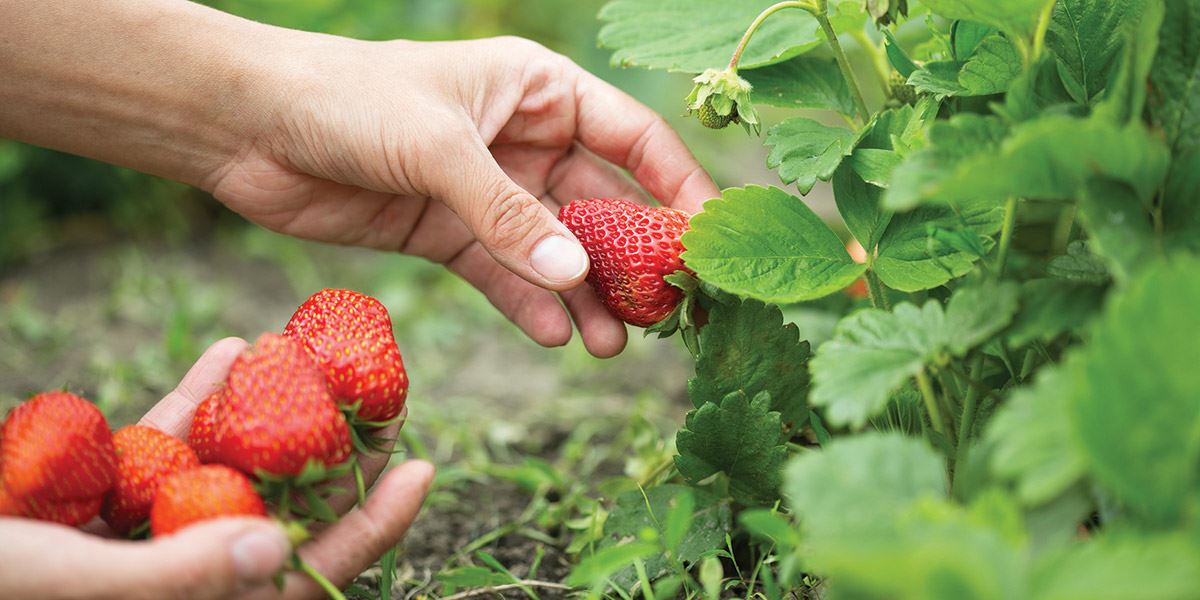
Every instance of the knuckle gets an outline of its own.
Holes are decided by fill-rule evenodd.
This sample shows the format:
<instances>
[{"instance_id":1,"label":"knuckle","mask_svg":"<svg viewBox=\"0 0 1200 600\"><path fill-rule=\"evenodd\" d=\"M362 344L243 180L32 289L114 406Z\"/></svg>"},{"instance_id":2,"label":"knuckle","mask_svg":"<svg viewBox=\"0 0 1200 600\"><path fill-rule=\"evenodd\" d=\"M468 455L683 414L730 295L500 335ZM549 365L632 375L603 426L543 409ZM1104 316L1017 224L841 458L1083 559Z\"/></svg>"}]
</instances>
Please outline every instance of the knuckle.
<instances>
[{"instance_id":1,"label":"knuckle","mask_svg":"<svg viewBox=\"0 0 1200 600\"><path fill-rule=\"evenodd\" d=\"M511 186L507 186L494 194L485 214L484 225L493 248L503 250L515 247L528 237L536 229L541 205L527 193Z\"/></svg>"}]
</instances>

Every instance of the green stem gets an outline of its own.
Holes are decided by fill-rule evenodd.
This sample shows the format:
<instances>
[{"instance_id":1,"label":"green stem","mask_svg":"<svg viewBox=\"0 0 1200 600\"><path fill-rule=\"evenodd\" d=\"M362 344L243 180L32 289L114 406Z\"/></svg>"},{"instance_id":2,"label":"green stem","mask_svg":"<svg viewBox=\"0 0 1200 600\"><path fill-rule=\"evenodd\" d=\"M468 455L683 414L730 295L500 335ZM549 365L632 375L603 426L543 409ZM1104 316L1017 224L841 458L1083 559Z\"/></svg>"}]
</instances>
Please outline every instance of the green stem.
<instances>
[{"instance_id":1,"label":"green stem","mask_svg":"<svg viewBox=\"0 0 1200 600\"><path fill-rule=\"evenodd\" d=\"M336 586L324 576L310 565L301 559L299 561L299 570L307 575L319 585L329 597L335 600L346 600L346 598Z\"/></svg>"},{"instance_id":2,"label":"green stem","mask_svg":"<svg viewBox=\"0 0 1200 600\"><path fill-rule=\"evenodd\" d=\"M884 310L891 310L890 303L887 297L884 287L878 277L873 268L869 267L865 276L868 286L868 293L869 299L873 307Z\"/></svg>"},{"instance_id":3,"label":"green stem","mask_svg":"<svg viewBox=\"0 0 1200 600\"><path fill-rule=\"evenodd\" d=\"M1032 372L1037 356L1036 352L1032 347L1026 351L1018 377L1020 382L1022 383L1026 381Z\"/></svg>"},{"instance_id":4,"label":"green stem","mask_svg":"<svg viewBox=\"0 0 1200 600\"><path fill-rule=\"evenodd\" d=\"M941 413L930 382L925 370L921 369L915 376L920 391L926 408L930 416L930 420L935 431L942 434L945 434Z\"/></svg>"},{"instance_id":5,"label":"green stem","mask_svg":"<svg viewBox=\"0 0 1200 600\"><path fill-rule=\"evenodd\" d=\"M870 57L872 66L878 82L885 96L890 96L891 92L890 81L890 67L887 62L885 54L867 35L864 29L853 29L849 33Z\"/></svg>"},{"instance_id":6,"label":"green stem","mask_svg":"<svg viewBox=\"0 0 1200 600\"><path fill-rule=\"evenodd\" d=\"M862 123L866 124L870 119L870 114L848 59L828 18L825 1L819 0L819 10L814 15L822 29L832 50L840 70L849 87Z\"/></svg>"},{"instance_id":7,"label":"green stem","mask_svg":"<svg viewBox=\"0 0 1200 600\"><path fill-rule=\"evenodd\" d=\"M1004 218L1002 227L998 253L995 270L995 276L997 279L1002 276L1007 260L1015 227L1017 201L1017 197L1010 197L1005 204Z\"/></svg>"},{"instance_id":8,"label":"green stem","mask_svg":"<svg viewBox=\"0 0 1200 600\"><path fill-rule=\"evenodd\" d=\"M979 388L975 386L970 386L965 397L956 448L954 480L958 480L966 469L970 443L970 437L978 411L980 392ZM975 381L979 381L982 375L984 360L983 354L979 353L972 364L968 378Z\"/></svg>"},{"instance_id":9,"label":"green stem","mask_svg":"<svg viewBox=\"0 0 1200 600\"><path fill-rule=\"evenodd\" d=\"M1073 230L1077 207L1073 204L1068 204L1063 208L1055 225L1052 241L1052 251L1054 255L1060 255L1065 254Z\"/></svg>"},{"instance_id":10,"label":"green stem","mask_svg":"<svg viewBox=\"0 0 1200 600\"><path fill-rule=\"evenodd\" d=\"M810 1L802 0L780 2L765 9L758 15L745 32L739 42L731 58L729 65L730 70L736 72L741 56L754 33L769 16L781 10L789 8L799 8L812 12L816 12L816 6Z\"/></svg>"},{"instance_id":11,"label":"green stem","mask_svg":"<svg viewBox=\"0 0 1200 600\"><path fill-rule=\"evenodd\" d=\"M1055 2L1046 2L1039 16L1034 35L1031 62L1039 59L1044 49L1045 38L1052 15Z\"/></svg>"}]
</instances>

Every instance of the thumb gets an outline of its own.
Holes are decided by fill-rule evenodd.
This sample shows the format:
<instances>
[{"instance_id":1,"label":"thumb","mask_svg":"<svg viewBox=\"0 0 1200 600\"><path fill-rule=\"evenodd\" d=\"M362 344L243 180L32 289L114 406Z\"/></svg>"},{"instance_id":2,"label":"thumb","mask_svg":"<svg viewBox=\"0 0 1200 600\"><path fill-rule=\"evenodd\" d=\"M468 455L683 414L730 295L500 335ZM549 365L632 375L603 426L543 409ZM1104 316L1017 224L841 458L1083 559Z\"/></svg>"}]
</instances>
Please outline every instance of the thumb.
<instances>
[{"instance_id":1,"label":"thumb","mask_svg":"<svg viewBox=\"0 0 1200 600\"><path fill-rule=\"evenodd\" d=\"M103 560L104 575L95 581L112 583L118 592L138 597L204 599L229 597L237 592L254 588L269 582L272 576L283 568L292 551L284 532L272 522L265 519L233 518L215 520L194 525L169 536L154 539L147 543L114 542L115 548L109 560Z\"/></svg>"},{"instance_id":2,"label":"thumb","mask_svg":"<svg viewBox=\"0 0 1200 600\"><path fill-rule=\"evenodd\" d=\"M570 289L580 284L587 273L589 263L586 252L572 233L536 198L511 180L478 137L473 136L465 149L460 144L457 148L459 169L434 188L435 194L463 220L481 244L501 265L531 283L547 289L559 291Z\"/></svg>"}]
</instances>

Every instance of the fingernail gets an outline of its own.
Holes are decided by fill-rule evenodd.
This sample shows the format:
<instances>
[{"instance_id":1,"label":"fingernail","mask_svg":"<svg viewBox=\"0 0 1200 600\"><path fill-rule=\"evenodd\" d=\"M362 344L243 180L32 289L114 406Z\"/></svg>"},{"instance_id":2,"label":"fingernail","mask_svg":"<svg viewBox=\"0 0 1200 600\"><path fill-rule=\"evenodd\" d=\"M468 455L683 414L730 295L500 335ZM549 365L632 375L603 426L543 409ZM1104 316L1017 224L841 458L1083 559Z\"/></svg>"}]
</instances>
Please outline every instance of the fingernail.
<instances>
[{"instance_id":1,"label":"fingernail","mask_svg":"<svg viewBox=\"0 0 1200 600\"><path fill-rule=\"evenodd\" d=\"M235 540L230 549L231 555L238 574L244 581L264 581L270 578L281 568L291 552L291 548L282 532L277 529L270 531L257 530L245 534Z\"/></svg>"},{"instance_id":2,"label":"fingernail","mask_svg":"<svg viewBox=\"0 0 1200 600\"><path fill-rule=\"evenodd\" d=\"M588 267L588 257L582 246L578 243L563 236L554 235L546 238L539 242L530 255L530 260L532 268L549 282L556 283L567 282L577 279L585 273Z\"/></svg>"}]
</instances>

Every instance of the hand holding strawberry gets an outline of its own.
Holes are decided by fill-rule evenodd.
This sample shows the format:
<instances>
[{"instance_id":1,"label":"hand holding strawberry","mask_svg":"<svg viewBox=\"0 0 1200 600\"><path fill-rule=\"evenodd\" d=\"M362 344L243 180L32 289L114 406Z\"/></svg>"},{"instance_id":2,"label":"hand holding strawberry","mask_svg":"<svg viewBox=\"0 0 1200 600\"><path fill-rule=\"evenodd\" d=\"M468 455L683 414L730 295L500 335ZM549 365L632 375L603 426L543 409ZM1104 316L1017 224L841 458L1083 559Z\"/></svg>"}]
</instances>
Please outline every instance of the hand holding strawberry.
<instances>
[{"instance_id":1,"label":"hand holding strawberry","mask_svg":"<svg viewBox=\"0 0 1200 600\"><path fill-rule=\"evenodd\" d=\"M264 519L229 518L199 523L164 537L136 543L99 537L76 530L30 520L5 518L5 493L0 489L0 572L0 589L14 597L122 595L133 589L148 597L194 598L277 597L270 579L286 562L292 550L281 528ZM400 539L415 517L433 473L429 464L412 460L388 472L376 484L365 505L329 527L300 549L302 559L337 585L345 585ZM234 360L248 348L244 341L230 338L217 343L204 354L179 385L143 418L141 424L177 436L185 435L199 402L221 386ZM287 574L284 596L290 598L320 597L320 588L303 574ZM386 455L371 454L360 458L367 484L378 478L388 460ZM340 513L351 509L352 496L331 499L330 504ZM72 565L72 577L60 577L63 563ZM394 439L399 423L382 433Z\"/></svg>"}]
</instances>

